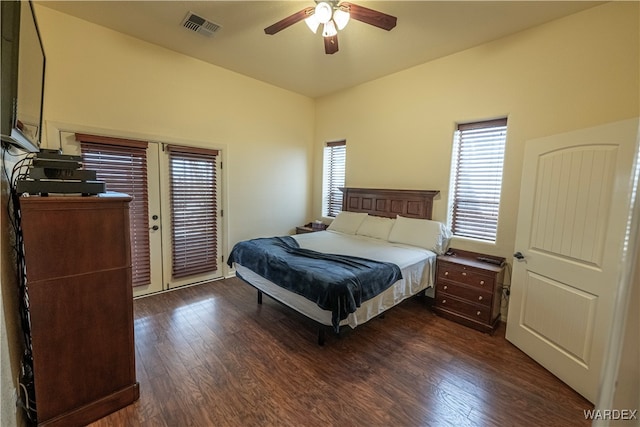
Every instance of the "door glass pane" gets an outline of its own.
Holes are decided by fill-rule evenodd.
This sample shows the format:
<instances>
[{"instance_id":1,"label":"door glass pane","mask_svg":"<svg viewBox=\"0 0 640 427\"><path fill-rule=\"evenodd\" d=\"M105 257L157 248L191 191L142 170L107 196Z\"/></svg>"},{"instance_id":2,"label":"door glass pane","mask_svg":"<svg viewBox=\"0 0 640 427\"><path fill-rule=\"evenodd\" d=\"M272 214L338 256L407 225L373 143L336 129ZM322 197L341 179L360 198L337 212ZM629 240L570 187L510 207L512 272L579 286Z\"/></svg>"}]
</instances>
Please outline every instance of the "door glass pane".
<instances>
[{"instance_id":1,"label":"door glass pane","mask_svg":"<svg viewBox=\"0 0 640 427\"><path fill-rule=\"evenodd\" d=\"M169 156L170 166L170 185L172 236L172 277L177 278L215 271L218 269L217 236L217 210L216 179L216 154L190 153L170 150Z\"/></svg>"},{"instance_id":2,"label":"door glass pane","mask_svg":"<svg viewBox=\"0 0 640 427\"><path fill-rule=\"evenodd\" d=\"M139 148L81 142L81 146L84 168L96 171L97 179L106 183L106 190L129 194L133 199L130 204L130 229L132 268L132 280L133 286L149 285L151 275L150 266L149 233L147 179L147 163L146 148Z\"/></svg>"}]
</instances>

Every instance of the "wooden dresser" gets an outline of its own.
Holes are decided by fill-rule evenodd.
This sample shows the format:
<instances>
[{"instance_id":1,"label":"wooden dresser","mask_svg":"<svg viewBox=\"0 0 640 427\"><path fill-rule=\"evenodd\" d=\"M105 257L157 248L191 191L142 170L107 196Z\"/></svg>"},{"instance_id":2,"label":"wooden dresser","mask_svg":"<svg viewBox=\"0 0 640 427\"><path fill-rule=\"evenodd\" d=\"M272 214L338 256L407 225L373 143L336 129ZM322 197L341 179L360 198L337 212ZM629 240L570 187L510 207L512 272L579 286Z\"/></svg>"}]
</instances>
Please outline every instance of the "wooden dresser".
<instances>
[{"instance_id":1,"label":"wooden dresser","mask_svg":"<svg viewBox=\"0 0 640 427\"><path fill-rule=\"evenodd\" d=\"M434 298L434 310L439 314L449 319L482 331L492 333L499 323L503 280L505 267L477 259L483 257L504 263L504 258L495 257L473 252L451 249L452 255L443 255L438 257L437 262L435 300Z\"/></svg>"},{"instance_id":2,"label":"wooden dresser","mask_svg":"<svg viewBox=\"0 0 640 427\"><path fill-rule=\"evenodd\" d=\"M30 312L36 406L39 426L83 426L138 400L140 387L136 382L129 226L129 197L32 197L20 199Z\"/></svg>"}]
</instances>

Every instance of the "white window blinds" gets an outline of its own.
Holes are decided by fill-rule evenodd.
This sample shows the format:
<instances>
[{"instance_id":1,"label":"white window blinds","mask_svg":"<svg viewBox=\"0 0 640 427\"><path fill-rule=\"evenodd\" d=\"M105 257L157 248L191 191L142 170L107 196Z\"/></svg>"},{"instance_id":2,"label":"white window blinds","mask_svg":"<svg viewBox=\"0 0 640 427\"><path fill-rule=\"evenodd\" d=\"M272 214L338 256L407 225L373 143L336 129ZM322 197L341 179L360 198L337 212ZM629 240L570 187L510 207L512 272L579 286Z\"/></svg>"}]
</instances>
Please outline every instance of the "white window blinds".
<instances>
[{"instance_id":1,"label":"white window blinds","mask_svg":"<svg viewBox=\"0 0 640 427\"><path fill-rule=\"evenodd\" d=\"M107 191L114 191L128 194L134 199L129 203L130 218L130 230L132 269L132 286L141 286L150 284L150 262L147 171L147 142L116 138L83 134L76 134L76 140L80 142L84 169L96 170L97 180L105 182Z\"/></svg>"},{"instance_id":2,"label":"white window blinds","mask_svg":"<svg viewBox=\"0 0 640 427\"><path fill-rule=\"evenodd\" d=\"M495 120L464 124L459 124L454 138L449 209L449 224L454 235L494 242L496 240L505 148L507 125L507 118Z\"/></svg>"},{"instance_id":3,"label":"white window blinds","mask_svg":"<svg viewBox=\"0 0 640 427\"><path fill-rule=\"evenodd\" d=\"M219 153L215 150L211 150L169 145L168 148L170 167L171 208L172 220L172 277L178 278L217 270L217 230L216 157Z\"/></svg>"},{"instance_id":4,"label":"white window blinds","mask_svg":"<svg viewBox=\"0 0 640 427\"><path fill-rule=\"evenodd\" d=\"M343 141L327 142L324 150L323 183L323 193L322 216L335 217L342 209L343 195L339 188L344 187L345 183L346 149L346 141L342 140Z\"/></svg>"}]
</instances>

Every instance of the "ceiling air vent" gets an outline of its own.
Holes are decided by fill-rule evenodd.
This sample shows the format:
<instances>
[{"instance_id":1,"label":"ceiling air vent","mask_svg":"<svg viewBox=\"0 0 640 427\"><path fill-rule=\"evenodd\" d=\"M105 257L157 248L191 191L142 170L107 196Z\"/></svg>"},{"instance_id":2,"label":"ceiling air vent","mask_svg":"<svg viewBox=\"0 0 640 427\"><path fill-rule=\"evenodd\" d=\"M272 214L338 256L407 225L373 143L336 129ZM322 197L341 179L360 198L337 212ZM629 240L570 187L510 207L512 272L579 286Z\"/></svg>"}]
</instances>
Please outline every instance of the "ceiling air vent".
<instances>
[{"instance_id":1,"label":"ceiling air vent","mask_svg":"<svg viewBox=\"0 0 640 427\"><path fill-rule=\"evenodd\" d=\"M189 12L182 23L182 26L194 32L201 34L205 36L210 37L222 27L217 24L207 20L199 16L192 12Z\"/></svg>"}]
</instances>

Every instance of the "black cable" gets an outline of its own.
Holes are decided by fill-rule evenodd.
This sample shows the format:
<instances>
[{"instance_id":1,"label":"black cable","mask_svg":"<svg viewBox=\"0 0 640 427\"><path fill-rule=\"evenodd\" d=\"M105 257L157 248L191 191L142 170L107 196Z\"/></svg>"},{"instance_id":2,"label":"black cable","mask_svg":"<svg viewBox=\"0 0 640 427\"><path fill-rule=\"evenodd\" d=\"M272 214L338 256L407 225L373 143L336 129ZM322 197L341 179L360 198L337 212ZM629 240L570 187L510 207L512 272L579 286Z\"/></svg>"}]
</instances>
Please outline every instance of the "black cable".
<instances>
[{"instance_id":1,"label":"black cable","mask_svg":"<svg viewBox=\"0 0 640 427\"><path fill-rule=\"evenodd\" d=\"M508 301L510 296L510 289L512 278L512 273L511 266L509 263L505 263L506 268L505 269L506 271L505 278L504 282L508 282L509 284L507 285L503 284L503 292L502 290L503 298L507 301ZM506 280L507 278L508 276L508 281Z\"/></svg>"},{"instance_id":2,"label":"black cable","mask_svg":"<svg viewBox=\"0 0 640 427\"><path fill-rule=\"evenodd\" d=\"M12 246L16 263L19 292L21 321L26 349L31 352L30 318L29 315L29 302L27 290L27 285L26 266L24 258L24 252L23 239L21 225L21 214L19 206L19 195L16 190L16 185L17 181L27 176L28 168L33 157L32 155L28 155L16 162L12 169L11 177L9 176L6 161L7 148L2 150L2 166L10 188L10 196L8 200L7 213L13 232L14 241Z\"/></svg>"},{"instance_id":3,"label":"black cable","mask_svg":"<svg viewBox=\"0 0 640 427\"><path fill-rule=\"evenodd\" d=\"M25 257L24 252L24 244L21 225L20 196L17 192L16 187L18 180L26 178L33 156L28 154L14 164L10 176L8 171L7 156L10 146L3 142L1 158L3 172L9 187L9 196L7 204L7 215L12 231L13 240L12 245L16 266L16 275L18 290L19 317L24 343L24 352L21 363L21 371L19 377L20 393L18 403L24 410L29 421L34 423L38 420L35 402L35 390L33 374L33 365L29 303Z\"/></svg>"}]
</instances>

